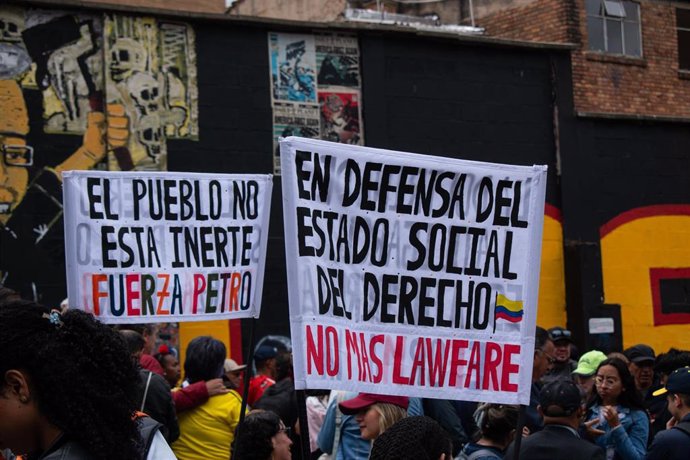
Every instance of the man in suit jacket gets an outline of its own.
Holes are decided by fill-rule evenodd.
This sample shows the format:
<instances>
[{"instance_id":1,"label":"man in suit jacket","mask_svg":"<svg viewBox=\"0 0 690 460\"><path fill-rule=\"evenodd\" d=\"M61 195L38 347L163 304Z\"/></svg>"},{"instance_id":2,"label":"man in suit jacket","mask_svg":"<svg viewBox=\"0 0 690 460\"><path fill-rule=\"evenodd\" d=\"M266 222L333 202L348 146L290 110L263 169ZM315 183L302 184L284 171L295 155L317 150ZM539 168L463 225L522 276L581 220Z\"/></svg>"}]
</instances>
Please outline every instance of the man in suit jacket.
<instances>
[{"instance_id":1,"label":"man in suit jacket","mask_svg":"<svg viewBox=\"0 0 690 460\"><path fill-rule=\"evenodd\" d=\"M578 428L585 409L582 404L580 391L572 380L556 380L545 385L542 389L539 401L538 411L544 417L544 429L521 440L520 457L532 460L577 460L584 459L605 460L605 451L591 442L581 439L578 433ZM510 459L514 457L514 443L507 449L504 459Z\"/></svg>"}]
</instances>

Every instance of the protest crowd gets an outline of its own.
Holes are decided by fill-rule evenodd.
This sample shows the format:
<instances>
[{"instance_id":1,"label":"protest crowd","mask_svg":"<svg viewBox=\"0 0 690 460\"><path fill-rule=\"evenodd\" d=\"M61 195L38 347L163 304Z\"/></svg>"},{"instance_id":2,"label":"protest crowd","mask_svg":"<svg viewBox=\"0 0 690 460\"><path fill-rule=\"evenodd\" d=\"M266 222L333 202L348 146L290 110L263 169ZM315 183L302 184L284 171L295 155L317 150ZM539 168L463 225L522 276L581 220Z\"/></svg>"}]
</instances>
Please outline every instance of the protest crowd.
<instances>
[{"instance_id":1,"label":"protest crowd","mask_svg":"<svg viewBox=\"0 0 690 460\"><path fill-rule=\"evenodd\" d=\"M208 336L197 337L190 342L181 367L177 351L164 345L155 350L156 324L105 325L80 310L48 308L20 298L8 288L0 288L0 370L3 376L0 405L0 456L3 460L64 459L231 459L283 460L302 457L302 439L309 445L310 459L511 459L515 457L516 439L520 435L520 459L686 459L690 450L690 352L674 349L659 353L643 343L607 355L596 349L579 353L570 330L560 327L536 329L530 404L524 410L524 426L518 434L519 406L463 401L460 393L457 400L417 398L380 394L306 390L307 428L301 427L299 400L294 386L291 351L280 344L263 344L254 351L255 374L249 380L245 417L241 417L244 374L251 369L228 358L224 343Z\"/></svg>"}]
</instances>

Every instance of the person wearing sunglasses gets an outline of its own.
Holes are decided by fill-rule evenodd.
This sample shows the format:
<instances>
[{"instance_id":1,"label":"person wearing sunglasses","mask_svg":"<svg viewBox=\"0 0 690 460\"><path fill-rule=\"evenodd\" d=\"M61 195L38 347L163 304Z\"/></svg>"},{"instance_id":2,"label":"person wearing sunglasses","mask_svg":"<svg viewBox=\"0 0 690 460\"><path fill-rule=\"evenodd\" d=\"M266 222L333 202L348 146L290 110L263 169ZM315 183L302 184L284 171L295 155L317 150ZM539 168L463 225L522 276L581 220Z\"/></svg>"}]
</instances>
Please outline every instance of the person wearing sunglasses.
<instances>
[{"instance_id":1,"label":"person wearing sunglasses","mask_svg":"<svg viewBox=\"0 0 690 460\"><path fill-rule=\"evenodd\" d=\"M293 443L290 437L290 429L286 427L278 415L271 411L255 410L248 414L236 429L235 443L233 447L234 454L233 458L245 460L291 460L291 447Z\"/></svg>"},{"instance_id":2,"label":"person wearing sunglasses","mask_svg":"<svg viewBox=\"0 0 690 460\"><path fill-rule=\"evenodd\" d=\"M577 362L571 359L571 353L574 341L570 330L560 327L554 327L548 330L554 344L554 362L552 367L542 379L544 385L553 381L563 379L572 379L571 375L577 366Z\"/></svg>"}]
</instances>

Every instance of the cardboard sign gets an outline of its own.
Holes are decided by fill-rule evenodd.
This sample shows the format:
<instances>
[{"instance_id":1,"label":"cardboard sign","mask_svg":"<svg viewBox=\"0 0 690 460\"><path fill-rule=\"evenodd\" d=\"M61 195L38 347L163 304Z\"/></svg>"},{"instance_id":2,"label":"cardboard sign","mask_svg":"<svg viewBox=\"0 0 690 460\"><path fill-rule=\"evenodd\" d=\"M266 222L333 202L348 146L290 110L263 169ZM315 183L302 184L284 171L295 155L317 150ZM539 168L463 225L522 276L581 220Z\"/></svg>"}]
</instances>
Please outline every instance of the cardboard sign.
<instances>
[{"instance_id":1,"label":"cardboard sign","mask_svg":"<svg viewBox=\"0 0 690 460\"><path fill-rule=\"evenodd\" d=\"M272 185L272 177L267 175L71 171L63 174L64 188L67 281L70 306L90 312L104 323L131 323L193 321L258 317L260 312Z\"/></svg>"},{"instance_id":2,"label":"cardboard sign","mask_svg":"<svg viewBox=\"0 0 690 460\"><path fill-rule=\"evenodd\" d=\"M546 178L546 166L526 167L475 162L354 146L290 137L281 142L284 212L290 312L296 388L328 388L412 396L521 404L529 403L536 316Z\"/></svg>"}]
</instances>

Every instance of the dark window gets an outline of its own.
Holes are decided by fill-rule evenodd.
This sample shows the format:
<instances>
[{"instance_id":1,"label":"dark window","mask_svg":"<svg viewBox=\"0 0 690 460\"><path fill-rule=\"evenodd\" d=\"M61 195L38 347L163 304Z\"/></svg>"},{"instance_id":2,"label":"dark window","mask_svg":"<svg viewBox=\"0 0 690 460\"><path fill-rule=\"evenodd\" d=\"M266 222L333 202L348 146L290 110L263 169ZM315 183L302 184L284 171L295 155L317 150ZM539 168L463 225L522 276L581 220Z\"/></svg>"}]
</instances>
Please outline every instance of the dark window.
<instances>
[{"instance_id":1,"label":"dark window","mask_svg":"<svg viewBox=\"0 0 690 460\"><path fill-rule=\"evenodd\" d=\"M638 57L642 57L641 35L639 9L639 5L635 2L623 0L586 0L587 20L589 49L610 53Z\"/></svg>"},{"instance_id":2,"label":"dark window","mask_svg":"<svg viewBox=\"0 0 690 460\"><path fill-rule=\"evenodd\" d=\"M676 279L660 279L661 309L663 314L682 313L690 313L690 279L686 278L680 278Z\"/></svg>"},{"instance_id":3,"label":"dark window","mask_svg":"<svg viewBox=\"0 0 690 460\"><path fill-rule=\"evenodd\" d=\"M683 70L690 70L690 9L676 9L676 15L678 44L679 68Z\"/></svg>"}]
</instances>

